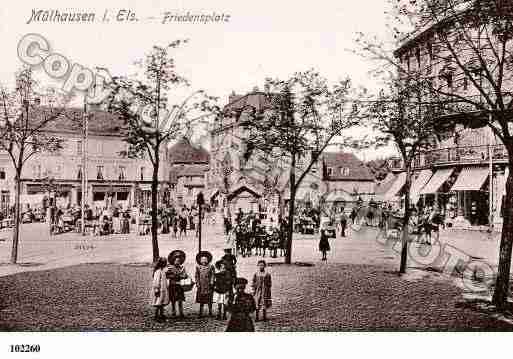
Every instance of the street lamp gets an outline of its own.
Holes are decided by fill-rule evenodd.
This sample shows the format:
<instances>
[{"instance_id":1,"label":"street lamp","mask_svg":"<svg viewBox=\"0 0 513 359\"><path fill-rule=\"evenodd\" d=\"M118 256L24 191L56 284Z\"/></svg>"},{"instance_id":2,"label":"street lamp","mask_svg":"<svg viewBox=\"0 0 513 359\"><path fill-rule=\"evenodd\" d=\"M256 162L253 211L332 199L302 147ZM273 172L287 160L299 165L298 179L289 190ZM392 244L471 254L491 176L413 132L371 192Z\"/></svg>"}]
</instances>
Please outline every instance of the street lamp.
<instances>
[{"instance_id":1,"label":"street lamp","mask_svg":"<svg viewBox=\"0 0 513 359\"><path fill-rule=\"evenodd\" d=\"M196 202L198 206L199 210L198 214L199 218L198 223L198 230L199 234L198 245L198 251L201 252L202 248L201 242L202 236L202 208L205 202L204 200L204 196L202 192L199 192L197 196Z\"/></svg>"}]
</instances>

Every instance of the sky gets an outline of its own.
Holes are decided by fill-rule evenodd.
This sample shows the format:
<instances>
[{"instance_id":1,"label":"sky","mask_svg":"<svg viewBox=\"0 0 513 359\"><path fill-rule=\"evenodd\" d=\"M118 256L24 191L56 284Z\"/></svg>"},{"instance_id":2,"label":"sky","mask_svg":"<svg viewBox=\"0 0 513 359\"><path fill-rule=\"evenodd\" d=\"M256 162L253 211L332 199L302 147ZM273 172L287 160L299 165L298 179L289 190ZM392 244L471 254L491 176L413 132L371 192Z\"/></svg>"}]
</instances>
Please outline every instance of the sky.
<instances>
[{"instance_id":1,"label":"sky","mask_svg":"<svg viewBox=\"0 0 513 359\"><path fill-rule=\"evenodd\" d=\"M0 32L3 46L0 82L8 84L12 81L14 72L22 66L17 54L17 45L21 38L28 33L38 33L48 40L52 51L63 55L70 60L92 69L96 66L106 67L114 74L129 74L134 72L133 62L141 58L155 45L164 45L176 39L188 39L189 43L177 50L175 57L178 71L191 81L191 90L202 89L219 98L219 105L226 105L228 96L232 91L243 94L258 86L261 90L266 77L286 78L294 72L314 68L333 82L350 76L355 84L371 88L376 85L367 72L375 66L349 51L354 47L355 32L360 31L370 35L385 33L385 1L379 0L301 2L286 0L233 1L229 0L146 1L114 0L63 1L59 0L33 1L3 1L0 10ZM57 10L61 12L94 12L96 21L92 23L27 23L33 10ZM230 15L229 21L209 24L171 22L162 24L166 11L173 15L196 14ZM139 21L117 21L115 17L120 10L130 11ZM110 22L101 22L106 10ZM184 96L178 93L170 96Z\"/></svg>"}]
</instances>

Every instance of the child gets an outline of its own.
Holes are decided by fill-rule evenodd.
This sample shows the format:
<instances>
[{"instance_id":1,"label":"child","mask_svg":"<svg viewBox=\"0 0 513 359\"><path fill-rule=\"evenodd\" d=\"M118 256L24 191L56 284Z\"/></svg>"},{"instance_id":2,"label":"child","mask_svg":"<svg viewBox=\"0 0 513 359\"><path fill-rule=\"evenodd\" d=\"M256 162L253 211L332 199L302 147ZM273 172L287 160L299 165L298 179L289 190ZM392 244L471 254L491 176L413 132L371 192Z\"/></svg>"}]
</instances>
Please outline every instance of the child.
<instances>
[{"instance_id":1,"label":"child","mask_svg":"<svg viewBox=\"0 0 513 359\"><path fill-rule=\"evenodd\" d=\"M165 319L164 310L165 305L169 304L168 288L166 275L165 270L167 263L166 258L160 257L154 266L153 275L152 286L150 296L150 305L155 306L155 320L160 320Z\"/></svg>"},{"instance_id":2,"label":"child","mask_svg":"<svg viewBox=\"0 0 513 359\"><path fill-rule=\"evenodd\" d=\"M265 322L267 319L267 309L271 307L272 303L271 294L271 288L272 284L270 272L266 272L266 264L265 260L259 260L257 266L258 264L258 270L253 277L253 281L252 285L254 298L257 306L256 315L256 321L260 320L259 319L259 313L262 309L263 319Z\"/></svg>"},{"instance_id":3,"label":"child","mask_svg":"<svg viewBox=\"0 0 513 359\"><path fill-rule=\"evenodd\" d=\"M204 304L208 304L209 316L212 316L212 303L214 279L214 267L210 264L212 260L212 254L207 251L202 251L197 254L196 259L198 266L196 267L195 278L196 283L197 287L196 298L196 302L200 304L199 317L203 317L203 312Z\"/></svg>"},{"instance_id":4,"label":"child","mask_svg":"<svg viewBox=\"0 0 513 359\"><path fill-rule=\"evenodd\" d=\"M172 316L176 316L176 309L175 305L178 301L179 313L180 317L184 318L183 309L183 303L185 300L185 295L184 290L180 284L181 279L187 279L188 275L183 264L185 260L185 253L180 250L174 250L169 254L168 259L169 265L166 271L166 276L169 280L169 300L172 306Z\"/></svg>"},{"instance_id":5,"label":"child","mask_svg":"<svg viewBox=\"0 0 513 359\"><path fill-rule=\"evenodd\" d=\"M228 308L231 314L226 331L229 332L250 332L255 331L253 322L250 316L251 313L255 312L256 308L255 300L252 295L245 293L245 289L248 282L246 278L237 278L235 282L236 294L232 304Z\"/></svg>"},{"instance_id":6,"label":"child","mask_svg":"<svg viewBox=\"0 0 513 359\"><path fill-rule=\"evenodd\" d=\"M233 282L235 282L236 276L236 265L237 261L236 257L232 254L232 248L227 246L224 250L225 253L221 259L225 264L226 269L232 276Z\"/></svg>"},{"instance_id":7,"label":"child","mask_svg":"<svg viewBox=\"0 0 513 359\"><path fill-rule=\"evenodd\" d=\"M233 283L231 274L226 270L225 264L223 260L218 260L215 265L216 268L214 286L214 301L218 306L218 312L217 319L222 319L226 320L226 307L232 294Z\"/></svg>"}]
</instances>

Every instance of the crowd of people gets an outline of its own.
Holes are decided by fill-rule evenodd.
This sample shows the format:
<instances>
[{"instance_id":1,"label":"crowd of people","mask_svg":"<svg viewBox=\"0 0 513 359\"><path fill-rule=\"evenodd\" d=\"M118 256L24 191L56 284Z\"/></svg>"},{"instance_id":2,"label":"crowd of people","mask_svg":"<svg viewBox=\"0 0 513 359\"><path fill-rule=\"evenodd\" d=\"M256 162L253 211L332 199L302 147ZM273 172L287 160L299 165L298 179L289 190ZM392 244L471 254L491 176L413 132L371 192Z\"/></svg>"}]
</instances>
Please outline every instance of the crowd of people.
<instances>
[{"instance_id":1,"label":"crowd of people","mask_svg":"<svg viewBox=\"0 0 513 359\"><path fill-rule=\"evenodd\" d=\"M262 259L257 262L257 269L252 278L251 284L252 294L244 292L249 280L237 276L237 260L231 247L227 247L223 256L212 265L213 257L209 251L200 251L196 257L196 265L193 277L185 268L186 253L181 250L175 250L169 253L167 259L162 257L154 264L150 295L150 304L155 310L155 321L162 321L167 319L165 312L169 304L171 308L171 317L184 317L183 303L186 299L186 293L196 287L195 301L199 306L199 317L203 317L205 306L208 310L208 316L214 316L213 308L215 303L217 307L217 320L227 320L227 312L231 314L227 326L227 331L254 331L254 326L251 314L256 313L255 320L267 320L267 311L272 305L271 291L272 283L271 275L266 269L267 263Z\"/></svg>"}]
</instances>

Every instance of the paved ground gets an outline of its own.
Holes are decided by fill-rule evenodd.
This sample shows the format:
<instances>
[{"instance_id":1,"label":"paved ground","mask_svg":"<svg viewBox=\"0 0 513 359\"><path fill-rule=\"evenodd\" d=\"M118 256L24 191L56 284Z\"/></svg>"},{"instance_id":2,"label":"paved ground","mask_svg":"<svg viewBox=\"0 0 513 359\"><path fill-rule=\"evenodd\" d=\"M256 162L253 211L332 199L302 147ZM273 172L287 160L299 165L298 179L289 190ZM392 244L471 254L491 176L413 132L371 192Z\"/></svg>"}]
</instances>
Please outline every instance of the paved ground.
<instances>
[{"instance_id":1,"label":"paved ground","mask_svg":"<svg viewBox=\"0 0 513 359\"><path fill-rule=\"evenodd\" d=\"M293 261L314 264L309 267L281 265L282 258L272 259L274 305L270 322L257 324L257 330L471 330L512 329L507 322L494 319L463 304L461 296L475 297L474 289L481 287L481 282L471 281L472 287L465 286L460 274L452 276L458 261L449 261L447 256L437 255L435 261L427 261L430 249L433 254L440 245L430 248L416 244L411 245L408 274L400 278L395 274L398 264L398 254L391 241L384 244L374 228L365 228L346 237L331 241L332 248L327 263L320 263L316 236L296 236L294 242ZM151 309L147 305L151 252L149 237L115 235L108 237L83 237L73 234L48 237L45 225L37 224L23 225L20 249L20 266L7 264L11 247L8 231L0 234L0 267L0 291L11 294L2 297L0 304L0 330L102 330L223 330L226 324L212 319L198 319L195 314L196 306L191 303L195 293L189 293L186 307L187 319L158 324L151 321ZM465 261L477 257L491 261L492 268L499 237L491 238L486 233L446 231L442 234L441 241L452 246L451 256ZM193 256L197 249L197 241L192 237L180 240L161 235L159 240L162 256L177 248L185 250L188 255L186 266L190 272L194 267ZM219 257L225 244L219 228L209 228L205 231L203 248L212 251L215 257ZM239 258L239 272L248 277L254 272L257 258ZM486 299L487 292L479 292Z\"/></svg>"},{"instance_id":2,"label":"paved ground","mask_svg":"<svg viewBox=\"0 0 513 359\"><path fill-rule=\"evenodd\" d=\"M274 279L273 296L273 306L268 323L257 323L256 329L260 331L330 331L363 330L513 330L513 325L492 318L461 305L460 291L452 286L432 278L415 279L402 278L377 266L332 264L328 263L307 267L277 265L269 267ZM151 308L147 306L150 267L110 264L74 266L56 270L13 275L0 278L1 293L11 293L0 302L0 330L34 331L61 330L65 331L88 330L223 331L227 323L211 318L197 318L197 305L193 304L194 292L187 294L184 319L170 319L165 323L153 322ZM250 269L246 267L241 275L250 275Z\"/></svg>"}]
</instances>

